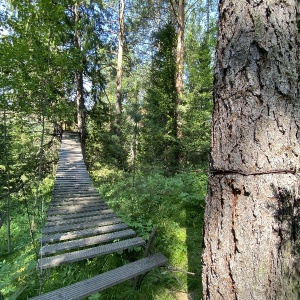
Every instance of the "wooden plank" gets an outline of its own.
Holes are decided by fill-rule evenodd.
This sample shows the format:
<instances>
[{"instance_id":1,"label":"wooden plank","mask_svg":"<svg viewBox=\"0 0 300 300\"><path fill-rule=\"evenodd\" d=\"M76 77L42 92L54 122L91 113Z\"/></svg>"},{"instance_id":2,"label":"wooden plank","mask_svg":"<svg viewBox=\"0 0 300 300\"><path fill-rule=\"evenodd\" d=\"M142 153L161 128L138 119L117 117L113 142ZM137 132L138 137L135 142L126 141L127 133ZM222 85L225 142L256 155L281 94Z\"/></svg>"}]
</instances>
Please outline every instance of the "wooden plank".
<instances>
[{"instance_id":1,"label":"wooden plank","mask_svg":"<svg viewBox=\"0 0 300 300\"><path fill-rule=\"evenodd\" d=\"M88 206L84 205L80 206L81 205L76 205L74 206L68 205L61 207L53 207L48 209L47 214L48 216L55 215L62 215L80 213L92 211L97 211L101 212L104 208L106 211L107 207L103 208L103 205L99 204L96 203L96 204Z\"/></svg>"},{"instance_id":2,"label":"wooden plank","mask_svg":"<svg viewBox=\"0 0 300 300\"><path fill-rule=\"evenodd\" d=\"M49 210L53 211L53 212L57 210L79 210L82 208L94 207L95 209L100 208L107 207L107 204L99 199L85 200L81 200L81 198L77 198L76 200L69 201L65 201L64 199L51 202L50 202L49 206Z\"/></svg>"},{"instance_id":3,"label":"wooden plank","mask_svg":"<svg viewBox=\"0 0 300 300\"><path fill-rule=\"evenodd\" d=\"M77 180L60 180L55 182L54 185L55 188L66 188L75 187L77 188L83 186L83 187L88 186L94 187L93 186L93 182L89 179L85 180L84 178L80 178Z\"/></svg>"},{"instance_id":4,"label":"wooden plank","mask_svg":"<svg viewBox=\"0 0 300 300\"><path fill-rule=\"evenodd\" d=\"M146 273L155 268L159 267L164 266L168 263L168 259L161 253L156 253L156 254L125 265L120 267L85 280L76 283L51 292L32 298L30 299L35 300L79 300L89 296L95 293L99 292L140 275Z\"/></svg>"},{"instance_id":5,"label":"wooden plank","mask_svg":"<svg viewBox=\"0 0 300 300\"><path fill-rule=\"evenodd\" d=\"M108 219L117 218L118 216L114 213L106 213L108 214L103 214L89 217L81 218L77 218L75 213L74 215L73 213L73 218L69 219L57 220L50 220L45 223L46 227L54 227L68 225L73 226L74 224L83 223L90 223Z\"/></svg>"},{"instance_id":6,"label":"wooden plank","mask_svg":"<svg viewBox=\"0 0 300 300\"><path fill-rule=\"evenodd\" d=\"M78 213L77 212L75 216L74 214L58 215L48 216L47 221L48 222L68 221L69 219L73 219L75 217L76 219L88 217L99 216L99 211L87 211L89 212ZM107 206L103 206L103 208L102 212L105 213L112 213L115 212L108 207Z\"/></svg>"},{"instance_id":7,"label":"wooden plank","mask_svg":"<svg viewBox=\"0 0 300 300\"><path fill-rule=\"evenodd\" d=\"M59 252L68 251L72 250L91 246L95 245L100 244L111 242L118 239L124 239L133 237L137 234L131 229L127 229L125 230L119 231L111 233L108 233L100 235L78 239L70 241L62 242L55 244L43 246L40 250L39 255L46 256L50 254L55 254Z\"/></svg>"},{"instance_id":8,"label":"wooden plank","mask_svg":"<svg viewBox=\"0 0 300 300\"><path fill-rule=\"evenodd\" d=\"M99 256L116 252L123 250L132 248L144 245L145 241L139 237L130 239L100 246L82 250L72 252L54 256L43 258L38 260L38 264L37 268L41 269L45 269L57 266L64 264L70 263L96 257Z\"/></svg>"},{"instance_id":9,"label":"wooden plank","mask_svg":"<svg viewBox=\"0 0 300 300\"><path fill-rule=\"evenodd\" d=\"M110 218L117 217L117 216L112 210L105 213L82 218L83 217L77 217L77 214L73 214L71 215L72 217L71 219L57 220L50 220L45 223L46 227L53 226L60 226L69 224L82 223L93 222L98 220L102 220L106 218Z\"/></svg>"},{"instance_id":10,"label":"wooden plank","mask_svg":"<svg viewBox=\"0 0 300 300\"><path fill-rule=\"evenodd\" d=\"M119 223L115 224L103 226L81 230L73 231L72 232L58 233L50 235L45 235L40 238L40 242L44 244L47 243L51 243L61 241L65 241L89 236L93 236L99 234L103 234L116 231L127 229L129 227L124 223Z\"/></svg>"},{"instance_id":11,"label":"wooden plank","mask_svg":"<svg viewBox=\"0 0 300 300\"><path fill-rule=\"evenodd\" d=\"M76 180L69 181L69 182L65 180L61 180L61 179L55 181L54 186L55 187L62 187L63 185L70 186L88 186L93 187L91 179L87 177L81 177L80 179Z\"/></svg>"},{"instance_id":12,"label":"wooden plank","mask_svg":"<svg viewBox=\"0 0 300 300\"><path fill-rule=\"evenodd\" d=\"M91 208L96 210L103 209L104 206L106 209L107 205L106 206L105 202L99 200L97 201L91 201L87 203L84 201L81 202L80 200L76 202L75 201L69 202L63 202L63 201L55 203L57 205L50 205L48 209L48 211L54 212L67 211L72 212L79 211L86 208L87 209Z\"/></svg>"},{"instance_id":13,"label":"wooden plank","mask_svg":"<svg viewBox=\"0 0 300 300\"><path fill-rule=\"evenodd\" d=\"M109 215L99 216L99 220L86 223L81 221L78 223L71 224L67 225L46 227L42 229L42 234L49 234L56 233L60 232L60 233L64 232L73 231L90 228L103 226L122 222L122 218L114 217L108 214Z\"/></svg>"},{"instance_id":14,"label":"wooden plank","mask_svg":"<svg viewBox=\"0 0 300 300\"><path fill-rule=\"evenodd\" d=\"M78 199L76 200L70 200L54 201L50 202L49 207L50 208L65 206L70 205L85 205L96 204L100 204L104 207L107 207L108 209L108 205L104 202L99 199L83 200Z\"/></svg>"},{"instance_id":15,"label":"wooden plank","mask_svg":"<svg viewBox=\"0 0 300 300\"><path fill-rule=\"evenodd\" d=\"M86 193L93 192L98 193L98 192L93 186L89 186L85 185L86 186L65 186L57 187L53 188L52 193L52 195L64 193L77 193L79 190L80 192L81 193Z\"/></svg>"},{"instance_id":16,"label":"wooden plank","mask_svg":"<svg viewBox=\"0 0 300 300\"><path fill-rule=\"evenodd\" d=\"M105 202L102 200L101 200L99 196L95 196L87 197L82 196L80 197L63 197L55 199L52 199L52 200L49 205L51 206L55 206L65 204L70 204L75 203L73 204L80 203L91 203L93 202L100 203L104 204Z\"/></svg>"},{"instance_id":17,"label":"wooden plank","mask_svg":"<svg viewBox=\"0 0 300 300\"><path fill-rule=\"evenodd\" d=\"M74 200L78 200L95 199L99 199L104 202L101 198L98 192L97 194L93 195L88 195L82 194L74 196L59 196L56 198L52 198L52 201L50 202L58 201L62 201L63 198L63 201Z\"/></svg>"},{"instance_id":18,"label":"wooden plank","mask_svg":"<svg viewBox=\"0 0 300 300\"><path fill-rule=\"evenodd\" d=\"M92 191L84 191L76 190L72 192L71 191L67 191L59 190L61 191L56 191L52 193L53 197L56 197L70 195L67 197L86 196L99 196L99 194L97 190L95 189Z\"/></svg>"},{"instance_id":19,"label":"wooden plank","mask_svg":"<svg viewBox=\"0 0 300 300\"><path fill-rule=\"evenodd\" d=\"M99 193L97 192L93 192L89 191L84 193L76 192L56 192L52 194L53 199L66 197L69 198L73 197L90 196L98 196L99 198Z\"/></svg>"}]
</instances>

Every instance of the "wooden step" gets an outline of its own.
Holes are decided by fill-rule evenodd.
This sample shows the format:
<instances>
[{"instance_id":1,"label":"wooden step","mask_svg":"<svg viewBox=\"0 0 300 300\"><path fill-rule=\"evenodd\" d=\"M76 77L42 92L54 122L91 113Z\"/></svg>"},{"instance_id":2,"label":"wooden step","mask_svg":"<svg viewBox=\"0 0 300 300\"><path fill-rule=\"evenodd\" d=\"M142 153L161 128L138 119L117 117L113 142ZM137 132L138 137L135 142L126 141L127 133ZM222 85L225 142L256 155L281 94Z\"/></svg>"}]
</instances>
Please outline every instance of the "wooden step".
<instances>
[{"instance_id":1,"label":"wooden step","mask_svg":"<svg viewBox=\"0 0 300 300\"><path fill-rule=\"evenodd\" d=\"M126 229L126 230L94 236L85 238L78 239L76 240L63 242L55 244L43 246L40 250L39 254L43 256L60 252L72 250L100 244L111 242L115 240L122 239L130 238L136 236L135 232L131 229Z\"/></svg>"},{"instance_id":2,"label":"wooden step","mask_svg":"<svg viewBox=\"0 0 300 300\"><path fill-rule=\"evenodd\" d=\"M148 272L153 269L159 267L164 266L168 263L168 259L161 253L157 253L153 255L125 265L120 267L85 280L76 283L51 292L32 298L30 299L35 300L79 300L118 284Z\"/></svg>"},{"instance_id":3,"label":"wooden step","mask_svg":"<svg viewBox=\"0 0 300 300\"><path fill-rule=\"evenodd\" d=\"M56 181L53 187L55 189L64 189L77 188L75 189L81 188L85 188L90 187L88 188L92 188L96 189L92 186L92 184L90 180L85 182L81 179L78 183L77 181L71 182L58 182Z\"/></svg>"},{"instance_id":4,"label":"wooden step","mask_svg":"<svg viewBox=\"0 0 300 300\"><path fill-rule=\"evenodd\" d=\"M48 222L57 222L64 221L68 222L68 220L76 218L77 219L82 218L99 216L99 211L88 211L90 212L76 213L76 215L72 214L60 215L56 215L48 216L47 221ZM100 212L107 213L113 213L114 211L109 208L110 207L104 206L103 205L103 210Z\"/></svg>"},{"instance_id":5,"label":"wooden step","mask_svg":"<svg viewBox=\"0 0 300 300\"><path fill-rule=\"evenodd\" d=\"M68 214L91 211L102 211L103 209L107 209L105 206L104 208L102 204L94 203L96 204L84 205L70 205L58 206L49 208L47 214L48 216L53 215L61 215Z\"/></svg>"},{"instance_id":6,"label":"wooden step","mask_svg":"<svg viewBox=\"0 0 300 300\"><path fill-rule=\"evenodd\" d=\"M91 199L95 200L95 199L99 200L99 199L104 202L101 198L98 192L97 194L93 195L88 195L82 194L74 196L59 196L53 197L51 203L56 202L63 201L67 201L71 200L75 201L87 200Z\"/></svg>"},{"instance_id":7,"label":"wooden step","mask_svg":"<svg viewBox=\"0 0 300 300\"><path fill-rule=\"evenodd\" d=\"M47 234L60 233L85 229L96 227L99 227L114 224L123 222L122 221L122 219L117 217L111 217L110 215L106 215L102 217L100 215L99 220L86 223L81 221L79 223L69 224L71 225L53 226L50 227L48 226L42 229L42 235Z\"/></svg>"},{"instance_id":8,"label":"wooden step","mask_svg":"<svg viewBox=\"0 0 300 300\"><path fill-rule=\"evenodd\" d=\"M85 205L100 204L104 207L108 207L108 205L103 201L101 201L98 197L95 199L85 200L81 200L81 198L74 200L68 200L54 201L50 202L49 207L50 208L59 207L69 205L73 206L76 205Z\"/></svg>"},{"instance_id":9,"label":"wooden step","mask_svg":"<svg viewBox=\"0 0 300 300\"><path fill-rule=\"evenodd\" d=\"M37 269L45 269L65 264L83 260L90 258L92 258L103 255L121 251L126 249L130 249L136 247L144 245L145 241L139 237L134 238L117 242L100 246L68 253L58 255L44 258L38 260L38 264Z\"/></svg>"},{"instance_id":10,"label":"wooden step","mask_svg":"<svg viewBox=\"0 0 300 300\"><path fill-rule=\"evenodd\" d=\"M66 177L69 176L77 176L77 179L79 175L81 180L83 178L87 179L90 178L89 175L89 174L86 170L82 170L78 168L71 168L73 169L57 170L57 175L60 176Z\"/></svg>"},{"instance_id":11,"label":"wooden step","mask_svg":"<svg viewBox=\"0 0 300 300\"><path fill-rule=\"evenodd\" d=\"M128 226L124 223L119 223L115 224L103 226L92 228L87 229L68 232L62 233L58 233L50 235L45 235L40 238L40 242L44 244L47 243L51 243L55 242L64 241L80 238L91 236L113 232L123 230L128 228Z\"/></svg>"},{"instance_id":12,"label":"wooden step","mask_svg":"<svg viewBox=\"0 0 300 300\"><path fill-rule=\"evenodd\" d=\"M81 217L77 217L77 214L71 214L72 218L70 219L58 220L54 220L54 221L50 219L48 222L48 219L45 225L46 227L53 226L57 227L69 224L69 225L77 223L82 223L93 222L101 220L106 219L117 217L117 216L111 209L109 212L101 214L91 216L83 218Z\"/></svg>"},{"instance_id":13,"label":"wooden step","mask_svg":"<svg viewBox=\"0 0 300 300\"><path fill-rule=\"evenodd\" d=\"M61 181L63 182L57 181L55 181L54 187L73 187L77 186L78 187L93 187L92 183L91 182L90 178L80 178L80 180L74 180L71 182Z\"/></svg>"},{"instance_id":14,"label":"wooden step","mask_svg":"<svg viewBox=\"0 0 300 300\"><path fill-rule=\"evenodd\" d=\"M85 192L77 191L72 192L66 191L65 193L62 189L62 191L57 191L52 194L52 195L54 199L56 198L67 197L69 198L73 197L88 196L98 196L99 198L99 194L96 190L94 191L89 191Z\"/></svg>"},{"instance_id":15,"label":"wooden step","mask_svg":"<svg viewBox=\"0 0 300 300\"><path fill-rule=\"evenodd\" d=\"M64 197L53 198L49 205L53 207L51 208L54 208L58 206L81 206L85 205L86 206L90 206L88 205L94 206L97 204L102 205L106 204L105 201L101 200L100 197L96 195L92 195L90 198L86 197L82 197L79 195L80 196L76 196L68 197L70 196Z\"/></svg>"},{"instance_id":16,"label":"wooden step","mask_svg":"<svg viewBox=\"0 0 300 300\"><path fill-rule=\"evenodd\" d=\"M52 195L59 194L63 192L64 193L75 193L79 192L82 193L86 193L93 192L98 193L98 192L94 187L89 184L90 185L80 186L65 186L57 187L53 188L52 193Z\"/></svg>"},{"instance_id":17,"label":"wooden step","mask_svg":"<svg viewBox=\"0 0 300 300\"><path fill-rule=\"evenodd\" d=\"M93 188L92 190L84 191L82 191L79 189L74 188L73 191L67 190L66 191L62 188L59 190L53 191L52 195L55 196L70 194L72 195L76 195L80 196L81 195L85 195L85 193L88 197L88 195L92 195L96 196L97 195L99 196L97 189Z\"/></svg>"}]
</instances>

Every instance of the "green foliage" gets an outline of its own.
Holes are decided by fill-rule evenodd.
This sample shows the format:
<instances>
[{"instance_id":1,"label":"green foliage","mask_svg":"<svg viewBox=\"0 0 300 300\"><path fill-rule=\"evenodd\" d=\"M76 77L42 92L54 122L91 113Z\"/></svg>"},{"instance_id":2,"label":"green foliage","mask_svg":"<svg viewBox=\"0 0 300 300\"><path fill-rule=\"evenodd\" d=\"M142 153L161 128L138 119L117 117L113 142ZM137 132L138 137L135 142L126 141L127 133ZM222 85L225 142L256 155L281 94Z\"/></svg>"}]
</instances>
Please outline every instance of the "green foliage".
<instances>
[{"instance_id":1,"label":"green foliage","mask_svg":"<svg viewBox=\"0 0 300 300\"><path fill-rule=\"evenodd\" d=\"M205 18L207 11L197 15L194 11L191 15L186 26L185 51L185 60L186 66L185 70L186 76L186 85L184 99L185 104L183 109L182 140L182 145L186 166L194 166L205 165L208 159L210 136L210 125L212 110L213 72L212 68L213 52L216 39L216 28L214 19L210 19L210 28L206 28L201 20L201 16Z\"/></svg>"},{"instance_id":2,"label":"green foliage","mask_svg":"<svg viewBox=\"0 0 300 300\"><path fill-rule=\"evenodd\" d=\"M127 11L122 93L123 111L120 136L113 135L115 90L116 35L118 14L108 6L116 5L116 1L84 1L79 4L80 19L76 23L72 12L74 1L53 1L49 0L25 1L14 0L4 6L0 18L0 43L1 48L0 71L0 132L2 139L0 143L0 211L7 212L7 194L10 190L12 254L7 255L7 223L0 230L0 271L0 292L10 299L25 299L37 294L40 288L39 274L35 269L38 233L44 217L42 206L49 202L53 178L49 175L54 171L59 143L52 135L54 123L72 125L76 116L74 78L75 71L82 71L85 79L85 100L88 132L86 160L99 190L112 206L142 238L148 238L154 225L159 227L153 250L165 253L174 267L197 273L192 277L183 273L176 273L185 288L196 294L195 299L200 299L201 239L202 218L207 177L200 173L179 173L171 177L174 170L178 171L177 159L179 149L182 155L180 163L182 172L206 166L209 146L209 132L212 104L212 54L215 41L214 20L206 21L210 28L204 27L206 1L187 1L187 11L191 12L187 19L185 41L185 89L181 112L182 130L180 144L176 136L176 100L175 75L176 27L172 20L169 1L127 1ZM142 249L138 248L133 251L108 256L45 271L43 283L43 292L49 291L114 268L142 255ZM183 290L172 272L158 269L147 274L139 291L132 290L130 281L99 294L94 295L89 299L174 299L178 290ZM74 49L74 39L75 29L81 34L81 49ZM42 118L46 117L45 140L41 149ZM30 224L34 216L37 230L30 232ZM3 114L4 110L8 116L4 122ZM8 134L2 143L5 129Z\"/></svg>"},{"instance_id":3,"label":"green foliage","mask_svg":"<svg viewBox=\"0 0 300 300\"><path fill-rule=\"evenodd\" d=\"M27 299L26 295L35 295L33 293L39 284L39 275L36 269L37 254L39 246L38 239L40 235L40 231L45 211L40 211L40 216L36 223L35 230L32 241L30 232L31 218L35 213L32 209L32 201L35 196L35 190L34 181L31 186L27 183L26 188L21 192L15 193L11 195L11 221L12 243L12 252L8 255L6 246L7 238L6 232L7 228L6 223L0 230L0 240L3 241L0 245L0 290L1 294L9 299ZM45 208L51 197L51 192L54 182L52 177L46 177L41 183L39 189L39 198L43 200Z\"/></svg>"},{"instance_id":4,"label":"green foliage","mask_svg":"<svg viewBox=\"0 0 300 300\"><path fill-rule=\"evenodd\" d=\"M134 183L133 178L127 174L110 170L101 169L92 173L100 192L112 207L132 228L136 230L138 235L148 239L154 225L158 226L158 233L155 240L153 251L162 251L169 259L172 266L179 269L195 273L194 276L183 273L176 274L184 284L188 290L193 291L198 295L196 299L200 299L201 291L200 281L201 265L200 259L201 255L202 239L201 232L205 199L207 191L207 176L199 173L193 173L177 174L173 177L166 177L157 173L147 174L137 174ZM174 289L178 281L172 282L172 273L167 272L166 276L162 281L160 288L166 292L169 285ZM164 277L162 274L158 275Z\"/></svg>"},{"instance_id":5,"label":"green foliage","mask_svg":"<svg viewBox=\"0 0 300 300\"><path fill-rule=\"evenodd\" d=\"M145 98L145 113L142 122L143 123L140 150L147 163L155 163L159 162L168 169L173 168L177 165L177 159L178 144L176 138L176 102L177 98L175 82L176 68L175 50L176 46L176 32L173 24L167 24L155 34L155 43L157 51L152 59L151 78L148 84L147 94Z\"/></svg>"}]
</instances>

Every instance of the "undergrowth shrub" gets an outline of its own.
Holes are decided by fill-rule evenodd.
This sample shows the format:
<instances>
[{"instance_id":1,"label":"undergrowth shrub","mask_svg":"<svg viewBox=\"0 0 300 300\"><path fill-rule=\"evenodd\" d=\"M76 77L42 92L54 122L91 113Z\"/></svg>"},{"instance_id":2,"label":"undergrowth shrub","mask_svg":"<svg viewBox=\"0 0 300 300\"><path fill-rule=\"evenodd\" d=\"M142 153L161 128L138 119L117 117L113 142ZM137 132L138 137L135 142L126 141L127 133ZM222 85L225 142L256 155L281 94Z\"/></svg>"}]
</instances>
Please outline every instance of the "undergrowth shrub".
<instances>
[{"instance_id":1,"label":"undergrowth shrub","mask_svg":"<svg viewBox=\"0 0 300 300\"><path fill-rule=\"evenodd\" d=\"M94 171L93 175L100 193L108 203L124 220L128 225L136 231L137 235L142 237L147 240L154 226L158 226L158 230L153 247L153 252L162 251L168 258L170 263L174 268L182 270L183 272L176 274L187 290L192 289L198 294L193 299L201 299L201 259L202 237L203 215L207 190L207 178L206 174L192 173L177 174L172 177L166 177L160 174L156 173L145 175L141 174L137 174L134 178L126 173L116 175L102 170L100 171ZM191 272L195 274L191 276L187 276L185 272ZM177 279L173 284L178 285Z\"/></svg>"}]
</instances>

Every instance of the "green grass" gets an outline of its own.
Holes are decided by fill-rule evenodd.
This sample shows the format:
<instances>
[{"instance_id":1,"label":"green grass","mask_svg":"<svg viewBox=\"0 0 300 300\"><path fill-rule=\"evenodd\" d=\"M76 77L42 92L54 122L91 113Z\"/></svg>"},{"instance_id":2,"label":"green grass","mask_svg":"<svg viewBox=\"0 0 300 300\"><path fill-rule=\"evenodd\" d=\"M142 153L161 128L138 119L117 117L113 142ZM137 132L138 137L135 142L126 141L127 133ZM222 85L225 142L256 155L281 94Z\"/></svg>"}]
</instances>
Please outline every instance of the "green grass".
<instances>
[{"instance_id":1,"label":"green grass","mask_svg":"<svg viewBox=\"0 0 300 300\"><path fill-rule=\"evenodd\" d=\"M182 291L187 291L193 295L193 300L201 299L201 261L203 217L207 180L206 176L197 174L179 174L172 177L165 177L156 173L145 176L141 174L136 177L134 185L130 176L118 172L114 173L109 171L99 170L92 173L100 192L115 211L141 236L147 239L153 227L157 225L158 231L153 248L153 252L161 251L167 256L171 267L182 272L172 272L168 270L160 276L158 294L153 294L155 285L144 282L146 292L141 289L141 298L135 299L176 299L173 294ZM186 273L195 273L192 276Z\"/></svg>"},{"instance_id":2,"label":"green grass","mask_svg":"<svg viewBox=\"0 0 300 300\"><path fill-rule=\"evenodd\" d=\"M193 300L201 300L201 260L203 209L207 177L197 174L180 174L173 177L165 177L158 174L138 175L133 188L131 175L122 172L106 169L100 169L92 172L95 183L103 197L116 212L142 237L147 240L154 226L159 227L151 251L152 253L160 251L168 257L170 268L158 268L149 272L144 276L140 289L135 291L132 287L132 281L128 281L89 297L90 300L126 300L166 300L177 299L179 294L187 292L193 296ZM24 299L37 295L41 286L43 293L86 279L142 257L143 253L142 248L106 256L58 267L44 271L42 278L36 269L37 253L39 247L38 240L40 229L37 225L34 244L32 243L29 233L29 224L24 199L20 198L13 199L12 220L12 241L13 251L8 256L6 246L6 225L0 229L0 254L0 292L7 300ZM44 198L46 204L50 199L52 182L48 180L44 188ZM195 275L186 274L189 272Z\"/></svg>"}]
</instances>

